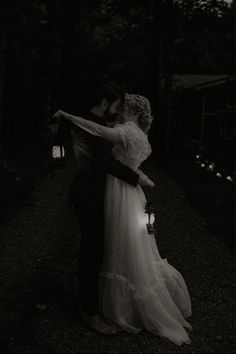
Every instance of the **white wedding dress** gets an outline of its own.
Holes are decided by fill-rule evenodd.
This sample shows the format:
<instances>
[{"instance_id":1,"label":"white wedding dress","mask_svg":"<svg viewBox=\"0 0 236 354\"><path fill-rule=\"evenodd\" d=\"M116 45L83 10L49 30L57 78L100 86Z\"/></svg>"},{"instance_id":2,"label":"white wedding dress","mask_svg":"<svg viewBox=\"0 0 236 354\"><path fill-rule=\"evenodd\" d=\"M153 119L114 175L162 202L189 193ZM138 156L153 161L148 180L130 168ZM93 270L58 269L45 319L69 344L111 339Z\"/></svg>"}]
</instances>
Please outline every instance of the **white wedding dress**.
<instances>
[{"instance_id":1,"label":"white wedding dress","mask_svg":"<svg viewBox=\"0 0 236 354\"><path fill-rule=\"evenodd\" d=\"M140 186L134 187L108 174L105 207L105 238L104 261L100 276L100 291L101 311L105 318L127 332L136 333L143 329L166 338L178 345L191 342L186 329L192 330L190 325L184 318L191 315L191 302L185 282L181 274L164 259L160 255L156 246L147 231L144 216L144 209L146 201L144 194ZM151 153L151 148L146 135L134 122L128 122L113 128L119 130L122 140L122 144L116 144L112 151L115 158L136 171L140 165Z\"/></svg>"}]
</instances>

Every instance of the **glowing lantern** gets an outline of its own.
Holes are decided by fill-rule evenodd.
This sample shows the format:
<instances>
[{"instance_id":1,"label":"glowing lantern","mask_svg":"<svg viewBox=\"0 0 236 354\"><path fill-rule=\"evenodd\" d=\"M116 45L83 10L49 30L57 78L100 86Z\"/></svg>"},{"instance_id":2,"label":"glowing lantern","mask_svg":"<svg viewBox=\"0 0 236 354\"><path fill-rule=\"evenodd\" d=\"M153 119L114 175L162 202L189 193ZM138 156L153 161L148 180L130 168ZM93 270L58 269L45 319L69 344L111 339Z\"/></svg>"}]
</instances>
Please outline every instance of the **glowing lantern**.
<instances>
[{"instance_id":1,"label":"glowing lantern","mask_svg":"<svg viewBox=\"0 0 236 354\"><path fill-rule=\"evenodd\" d=\"M63 163L64 163L65 151L64 146L60 145L56 145L58 146L53 146L52 151L52 156L55 162L60 163L58 164Z\"/></svg>"},{"instance_id":2,"label":"glowing lantern","mask_svg":"<svg viewBox=\"0 0 236 354\"><path fill-rule=\"evenodd\" d=\"M151 203L147 203L146 205L145 212L145 221L147 228L148 233L150 234L154 234L154 228L155 216Z\"/></svg>"}]
</instances>

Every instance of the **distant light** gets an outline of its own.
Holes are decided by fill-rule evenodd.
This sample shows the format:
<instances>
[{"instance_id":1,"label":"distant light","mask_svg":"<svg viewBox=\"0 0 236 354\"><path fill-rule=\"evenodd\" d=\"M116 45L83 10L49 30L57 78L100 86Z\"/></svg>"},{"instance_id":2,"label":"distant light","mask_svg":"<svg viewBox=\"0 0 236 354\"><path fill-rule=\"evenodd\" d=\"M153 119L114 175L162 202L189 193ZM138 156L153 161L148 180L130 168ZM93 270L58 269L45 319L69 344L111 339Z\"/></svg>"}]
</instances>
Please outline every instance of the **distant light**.
<instances>
[{"instance_id":1,"label":"distant light","mask_svg":"<svg viewBox=\"0 0 236 354\"><path fill-rule=\"evenodd\" d=\"M201 165L202 168L206 166L205 165L203 162Z\"/></svg>"},{"instance_id":2,"label":"distant light","mask_svg":"<svg viewBox=\"0 0 236 354\"><path fill-rule=\"evenodd\" d=\"M199 159L200 157L200 155L196 155L196 159Z\"/></svg>"},{"instance_id":3,"label":"distant light","mask_svg":"<svg viewBox=\"0 0 236 354\"><path fill-rule=\"evenodd\" d=\"M226 179L231 182L233 182L233 180L231 176L227 176Z\"/></svg>"},{"instance_id":4,"label":"distant light","mask_svg":"<svg viewBox=\"0 0 236 354\"><path fill-rule=\"evenodd\" d=\"M218 171L216 174L217 177L221 178L222 176Z\"/></svg>"}]
</instances>

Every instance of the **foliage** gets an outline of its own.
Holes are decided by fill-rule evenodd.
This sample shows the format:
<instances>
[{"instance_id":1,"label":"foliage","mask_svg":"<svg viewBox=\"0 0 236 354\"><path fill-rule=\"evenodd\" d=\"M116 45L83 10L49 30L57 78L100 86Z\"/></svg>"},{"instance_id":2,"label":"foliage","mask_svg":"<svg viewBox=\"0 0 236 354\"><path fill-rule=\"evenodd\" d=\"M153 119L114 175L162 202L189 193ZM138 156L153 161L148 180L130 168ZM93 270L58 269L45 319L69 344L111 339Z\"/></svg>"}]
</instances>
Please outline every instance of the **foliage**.
<instances>
[{"instance_id":1,"label":"foliage","mask_svg":"<svg viewBox=\"0 0 236 354\"><path fill-rule=\"evenodd\" d=\"M112 80L121 84L125 81L128 90L140 91L144 91L147 84L147 75L149 68L152 43L150 41L152 26L152 1L140 2L136 2L132 1L128 2L116 0L115 1L103 0L96 3L90 1L84 1L81 6L79 15L76 26L80 52L80 61L82 56L82 60L81 67L86 76L82 83L89 82L89 85L94 82L104 80Z\"/></svg>"},{"instance_id":2,"label":"foliage","mask_svg":"<svg viewBox=\"0 0 236 354\"><path fill-rule=\"evenodd\" d=\"M223 0L180 0L166 1L173 4L171 19L168 13L156 9L155 5L159 3L165 6L165 0L101 0L97 1L87 0L38 0L21 2L12 0L7 3L7 54L5 82L3 99L5 118L4 131L5 139L12 139L17 136L32 137L33 140L42 133L43 125L58 105L63 105L71 111L78 112L86 102L90 91L95 82L107 79L126 85L126 89L155 97L157 84L157 72L163 69L157 65L160 36L165 34L166 28L171 29L173 34L173 44L170 48L173 62L173 71L180 73L233 73L234 1L230 6ZM163 27L161 33L156 33L155 21L161 21ZM164 55L160 60L165 61Z\"/></svg>"},{"instance_id":3,"label":"foliage","mask_svg":"<svg viewBox=\"0 0 236 354\"><path fill-rule=\"evenodd\" d=\"M191 1L183 0L175 0L174 2L176 21L174 43L175 41L174 64L175 72L184 73L188 72L193 73L207 73L226 74L234 72L234 3L229 4L222 0L195 0Z\"/></svg>"},{"instance_id":4,"label":"foliage","mask_svg":"<svg viewBox=\"0 0 236 354\"><path fill-rule=\"evenodd\" d=\"M7 9L7 51L6 74L6 81L4 95L4 112L7 119L4 126L5 130L5 139L9 140L21 135L33 139L37 138L39 134L34 134L36 130L40 131L42 119L45 119L47 113L49 96L54 91L56 83L60 75L61 67L61 33L60 24L58 20L61 16L60 11L60 7L55 0L54 5L50 3L54 12L52 17L49 11L50 7L43 1L38 1L10 2Z\"/></svg>"}]
</instances>

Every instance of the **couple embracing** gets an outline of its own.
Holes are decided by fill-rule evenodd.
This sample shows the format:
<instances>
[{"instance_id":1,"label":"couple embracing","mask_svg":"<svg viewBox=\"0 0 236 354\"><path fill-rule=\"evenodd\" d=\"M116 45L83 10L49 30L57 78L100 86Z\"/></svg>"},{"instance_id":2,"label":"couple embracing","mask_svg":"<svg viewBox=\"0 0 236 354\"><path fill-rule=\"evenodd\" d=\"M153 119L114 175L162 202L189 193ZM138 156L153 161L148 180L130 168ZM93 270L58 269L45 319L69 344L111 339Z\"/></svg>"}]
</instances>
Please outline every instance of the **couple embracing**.
<instances>
[{"instance_id":1,"label":"couple embracing","mask_svg":"<svg viewBox=\"0 0 236 354\"><path fill-rule=\"evenodd\" d=\"M140 170L140 165L151 153L151 147L148 140L148 134L152 121L151 107L148 99L140 95L126 93L123 97L115 86L99 85L91 109L83 118L72 115L60 110L55 113L54 118L68 120L74 124L73 135L75 156L77 169L70 190L70 202L74 209L78 218L81 234L81 240L79 262L79 278L80 312L85 322L98 332L111 335L121 330L132 333L136 333L143 329L168 339L177 345L190 343L188 332L192 327L184 318L191 316L191 302L185 282L181 274L164 259L160 256L157 246L153 248L153 243L148 235L144 217L146 200L141 185L153 187L154 183ZM119 122L112 127L107 124L108 115L119 115Z\"/></svg>"}]
</instances>

